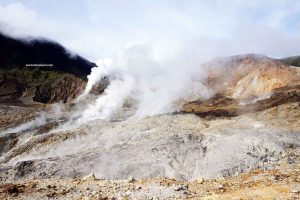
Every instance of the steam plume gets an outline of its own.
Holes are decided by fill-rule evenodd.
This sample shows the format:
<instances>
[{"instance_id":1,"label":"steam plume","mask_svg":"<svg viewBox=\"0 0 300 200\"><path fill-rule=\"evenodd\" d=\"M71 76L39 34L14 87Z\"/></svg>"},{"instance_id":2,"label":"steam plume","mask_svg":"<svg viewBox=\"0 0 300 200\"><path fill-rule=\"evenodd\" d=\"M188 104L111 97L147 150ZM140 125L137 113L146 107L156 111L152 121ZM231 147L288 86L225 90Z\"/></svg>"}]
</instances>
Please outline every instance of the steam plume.
<instances>
[{"instance_id":1,"label":"steam plume","mask_svg":"<svg viewBox=\"0 0 300 200\"><path fill-rule=\"evenodd\" d=\"M142 117L164 113L177 111L179 110L183 100L189 100L195 98L209 98L213 93L201 83L206 75L201 68L201 60L190 57L188 53L183 48L179 50L172 57L156 57L161 49L157 49L152 45L142 44L130 45L123 54L117 58L113 60L106 59L101 62L102 66L93 69L91 74L88 77L88 82L83 96L87 95L95 84L99 83L103 77L107 76L110 80L110 85L106 88L105 92L101 95L93 102L87 105L77 122L85 122L94 119L105 119L109 120L116 116L122 109L127 101L135 111L133 117Z\"/></svg>"}]
</instances>

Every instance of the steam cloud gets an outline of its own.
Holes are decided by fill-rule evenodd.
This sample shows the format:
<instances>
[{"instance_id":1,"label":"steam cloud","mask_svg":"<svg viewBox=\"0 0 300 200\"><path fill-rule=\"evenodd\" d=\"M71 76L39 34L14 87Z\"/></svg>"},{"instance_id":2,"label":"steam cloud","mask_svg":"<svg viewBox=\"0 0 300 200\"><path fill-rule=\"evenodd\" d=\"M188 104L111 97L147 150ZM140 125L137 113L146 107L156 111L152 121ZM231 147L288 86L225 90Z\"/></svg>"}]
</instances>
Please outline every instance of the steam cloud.
<instances>
[{"instance_id":1,"label":"steam cloud","mask_svg":"<svg viewBox=\"0 0 300 200\"><path fill-rule=\"evenodd\" d=\"M83 122L93 119L111 119L124 110L124 105L129 106L134 109L133 117L141 117L179 110L183 99L193 100L197 97L204 98L210 97L213 93L202 84L206 75L205 70L200 67L201 63L217 56L227 56L236 54L255 53L265 54L271 57L282 57L299 53L299 25L296 20L299 12L299 2L293 1L258 1L244 2L217 0L219 1L177 1L170 3L163 3L159 1L142 1L138 3L130 1L84 1L80 4L74 4L74 10L69 13L70 17L63 20L58 19L60 15L52 12L63 12L64 6L60 2L52 3L56 9L49 12L40 12L51 7L47 4L16 3L0 3L0 27L3 32L16 37L29 36L48 37L66 46L72 50L91 60L106 57L112 57L100 60L97 68L92 69L86 89L77 101L85 100L95 84L96 85L105 77L109 77L110 83L104 93L75 114L71 118ZM84 7L89 14L77 15ZM129 44L125 51L122 55L118 55L120 50ZM79 26L72 26L74 20L78 22ZM259 20L256 13L260 13ZM140 42L142 44L130 44ZM115 30L123 30L119 32Z\"/></svg>"},{"instance_id":2,"label":"steam cloud","mask_svg":"<svg viewBox=\"0 0 300 200\"><path fill-rule=\"evenodd\" d=\"M162 57L159 53L161 50L152 45L142 44L136 44L128 47L124 53L119 57L113 60L107 58L98 63L98 67L92 69L91 73L88 77L88 82L85 91L78 99L83 99L91 90L93 86L100 82L103 77L109 77L110 83L102 95L101 95L93 102L87 105L80 115L77 122L82 123L90 120L99 119L110 120L121 112L124 105L127 104L135 111L132 116L137 118L164 113L178 111L181 106L183 101L198 98L209 98L213 93L201 83L206 76L205 72L201 67L201 59L191 58L184 48L180 48L171 56Z\"/></svg>"},{"instance_id":3,"label":"steam cloud","mask_svg":"<svg viewBox=\"0 0 300 200\"><path fill-rule=\"evenodd\" d=\"M105 77L105 75L109 74L108 68L107 70L106 66L110 66L112 61L108 58L104 58L106 59L100 60L96 63L101 67L96 67L92 68L91 73L88 77L88 82L84 93L83 94L84 96L88 94L91 91L92 87L100 81L101 81L101 79ZM104 66L105 68L103 68Z\"/></svg>"},{"instance_id":4,"label":"steam cloud","mask_svg":"<svg viewBox=\"0 0 300 200\"><path fill-rule=\"evenodd\" d=\"M8 129L2 132L1 134L11 133L22 132L33 129L40 126L44 125L46 122L46 117L45 113L41 112L43 113L38 114L40 115L33 120L25 123L21 124L18 126L11 128Z\"/></svg>"}]
</instances>

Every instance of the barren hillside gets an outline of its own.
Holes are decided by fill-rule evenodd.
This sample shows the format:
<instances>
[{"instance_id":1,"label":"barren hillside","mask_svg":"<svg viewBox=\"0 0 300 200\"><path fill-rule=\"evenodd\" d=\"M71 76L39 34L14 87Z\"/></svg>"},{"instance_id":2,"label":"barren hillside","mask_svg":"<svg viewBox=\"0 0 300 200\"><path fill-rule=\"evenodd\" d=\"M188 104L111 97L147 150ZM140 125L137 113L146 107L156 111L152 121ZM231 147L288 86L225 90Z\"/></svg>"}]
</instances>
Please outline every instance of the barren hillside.
<instances>
[{"instance_id":1,"label":"barren hillside","mask_svg":"<svg viewBox=\"0 0 300 200\"><path fill-rule=\"evenodd\" d=\"M204 65L210 74L205 84L217 92L211 99L188 102L183 106L182 112L157 115L140 119L130 118L117 118L111 122L99 119L76 125L68 118L90 102L82 101L64 105L60 110L50 105L36 105L35 107L1 106L0 163L1 197L11 199L50 198L64 199L69 198L79 199L86 197L94 199L186 199L297 199L300 195L299 171L300 157L300 113L299 68L295 68L264 56L244 55L212 60ZM45 94L41 88L39 92L40 98L48 98ZM59 88L54 95L61 95ZM126 112L132 107L123 107ZM67 84L65 90L69 89Z\"/></svg>"}]
</instances>

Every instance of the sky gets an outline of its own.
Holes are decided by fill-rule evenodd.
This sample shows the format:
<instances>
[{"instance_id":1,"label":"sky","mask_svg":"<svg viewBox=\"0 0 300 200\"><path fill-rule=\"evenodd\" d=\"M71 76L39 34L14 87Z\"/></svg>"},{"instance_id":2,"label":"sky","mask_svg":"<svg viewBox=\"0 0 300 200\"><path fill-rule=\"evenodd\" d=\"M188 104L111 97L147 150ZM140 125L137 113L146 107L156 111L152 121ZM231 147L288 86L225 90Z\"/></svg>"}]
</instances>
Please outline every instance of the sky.
<instances>
[{"instance_id":1,"label":"sky","mask_svg":"<svg viewBox=\"0 0 300 200\"><path fill-rule=\"evenodd\" d=\"M249 1L243 0L48 0L0 0L0 31L15 37L42 37L57 41L66 47L72 52L77 53L93 61L100 60L107 57L114 57L119 55L132 45L139 44L148 45L154 49L154 56L157 60L164 59L176 54L177 51L193 52L193 56L203 57L203 61L218 56L228 56L237 54L252 53L262 54L277 58L296 55L300 55L300 1L292 0L253 0Z\"/></svg>"}]
</instances>

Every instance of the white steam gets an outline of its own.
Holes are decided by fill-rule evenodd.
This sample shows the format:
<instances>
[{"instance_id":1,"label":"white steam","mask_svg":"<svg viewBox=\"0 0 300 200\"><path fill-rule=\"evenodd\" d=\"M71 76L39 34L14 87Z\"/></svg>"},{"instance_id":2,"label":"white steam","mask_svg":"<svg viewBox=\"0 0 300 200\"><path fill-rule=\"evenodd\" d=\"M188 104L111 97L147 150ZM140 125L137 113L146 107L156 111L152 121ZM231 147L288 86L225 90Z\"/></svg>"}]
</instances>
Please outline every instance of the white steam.
<instances>
[{"instance_id":1,"label":"white steam","mask_svg":"<svg viewBox=\"0 0 300 200\"><path fill-rule=\"evenodd\" d=\"M18 126L11 128L8 129L1 133L2 134L11 133L15 133L22 132L36 128L41 126L45 124L46 124L46 116L43 112L33 120L31 121L29 121Z\"/></svg>"},{"instance_id":2,"label":"white steam","mask_svg":"<svg viewBox=\"0 0 300 200\"><path fill-rule=\"evenodd\" d=\"M111 59L107 58L97 61L97 63L98 67L96 67L92 68L91 73L92 74L88 75L88 80L89 80L87 84L86 88L84 92L84 95L87 95L92 89L92 87L100 81L101 81L101 79L105 77L105 75L109 74L109 68L106 67L109 67L111 65L112 61Z\"/></svg>"},{"instance_id":3,"label":"white steam","mask_svg":"<svg viewBox=\"0 0 300 200\"><path fill-rule=\"evenodd\" d=\"M38 130L36 129L52 121L60 122L62 120L60 119L66 112L66 108L64 104L62 103L56 103L51 105L49 110L47 111L40 111L34 119L23 123L18 125L14 127L9 128L1 132L0 135L3 135L7 133L19 133L29 131Z\"/></svg>"},{"instance_id":4,"label":"white steam","mask_svg":"<svg viewBox=\"0 0 300 200\"><path fill-rule=\"evenodd\" d=\"M123 75L122 77L119 77L113 81L111 83L106 89L104 93L104 94L97 98L95 102L92 104L88 105L86 109L82 112L82 116L80 117L78 121L81 122L85 122L90 120L99 119L111 119L122 107L126 98L130 96L132 91L134 87L135 82L133 78L131 76L127 76Z\"/></svg>"},{"instance_id":5,"label":"white steam","mask_svg":"<svg viewBox=\"0 0 300 200\"><path fill-rule=\"evenodd\" d=\"M88 82L85 91L81 97L86 95L91 91L92 87L101 81L105 77L109 77L110 83L103 94L98 97L95 101L87 105L85 109L81 112L78 122L82 123L90 120L99 119L111 120L122 111L124 104L128 103L135 111L133 117L141 118L147 116L171 112L180 110L183 102L187 100L193 100L196 98L209 98L213 93L201 83L206 76L205 72L201 67L202 59L192 53L188 52L183 48L179 48L175 54L172 48L172 54L168 54L164 53L165 57L158 53L167 51L162 50L162 45L154 45L136 44L128 47L122 55L113 60L105 59L97 68L93 68L91 73L88 77ZM166 50L171 47L165 47Z\"/></svg>"}]
</instances>

